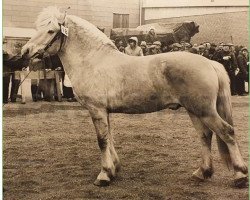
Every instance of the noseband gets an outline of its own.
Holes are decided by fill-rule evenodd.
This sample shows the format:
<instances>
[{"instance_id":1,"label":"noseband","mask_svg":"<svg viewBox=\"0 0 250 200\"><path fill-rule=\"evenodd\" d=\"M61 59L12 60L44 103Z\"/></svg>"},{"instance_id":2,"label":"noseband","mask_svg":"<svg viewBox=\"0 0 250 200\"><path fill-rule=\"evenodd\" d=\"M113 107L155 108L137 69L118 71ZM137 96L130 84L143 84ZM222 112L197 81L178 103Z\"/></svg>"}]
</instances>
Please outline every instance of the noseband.
<instances>
[{"instance_id":1,"label":"noseband","mask_svg":"<svg viewBox=\"0 0 250 200\"><path fill-rule=\"evenodd\" d=\"M61 29L59 30L61 31L58 31L51 41L47 44L43 50L43 52L39 52L39 51L34 54L31 58L34 58L38 56L43 56L43 53L47 51L53 44L53 43L59 39L60 39L60 45L59 49L57 53L61 51L62 48L65 41L65 37L66 37L64 33L63 33ZM62 24L59 23L60 29L64 24L64 23Z\"/></svg>"}]
</instances>

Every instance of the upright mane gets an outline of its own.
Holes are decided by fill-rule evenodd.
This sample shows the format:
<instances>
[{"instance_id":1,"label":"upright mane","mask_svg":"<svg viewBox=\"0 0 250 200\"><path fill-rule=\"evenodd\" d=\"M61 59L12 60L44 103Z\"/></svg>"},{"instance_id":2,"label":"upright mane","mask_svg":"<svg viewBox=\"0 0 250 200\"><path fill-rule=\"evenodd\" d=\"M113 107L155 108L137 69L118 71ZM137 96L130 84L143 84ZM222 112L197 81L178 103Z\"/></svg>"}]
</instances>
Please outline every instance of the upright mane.
<instances>
[{"instance_id":1,"label":"upright mane","mask_svg":"<svg viewBox=\"0 0 250 200\"><path fill-rule=\"evenodd\" d=\"M101 31L95 26L89 22L79 17L73 15L69 15L67 16L76 26L76 27L79 31L79 33L83 32L85 34L79 34L79 39L83 41L86 41L86 37L87 37L89 42L92 43L98 43L103 47L105 47L118 50L117 49L117 48L111 40ZM98 48L98 46L95 47Z\"/></svg>"},{"instance_id":2,"label":"upright mane","mask_svg":"<svg viewBox=\"0 0 250 200\"><path fill-rule=\"evenodd\" d=\"M116 47L111 40L107 38L107 36L103 33L95 26L89 22L79 17L72 15L67 15L67 16L72 22L76 24L78 28L84 30L84 35L79 35L80 38L84 38L86 35L94 41L96 41L103 46L113 49L117 49ZM37 31L38 30L42 29L45 27L50 23L55 23L62 22L64 18L64 13L61 13L59 9L57 7L53 6L49 6L49 7L44 8L40 14L39 14L37 19L35 23Z\"/></svg>"},{"instance_id":3,"label":"upright mane","mask_svg":"<svg viewBox=\"0 0 250 200\"><path fill-rule=\"evenodd\" d=\"M36 28L37 30L41 29L45 27L50 23L54 21L56 19L58 22L62 20L63 19L63 15L58 8L53 6L49 6L49 7L44 8L40 13L37 18L36 23L35 21Z\"/></svg>"}]
</instances>

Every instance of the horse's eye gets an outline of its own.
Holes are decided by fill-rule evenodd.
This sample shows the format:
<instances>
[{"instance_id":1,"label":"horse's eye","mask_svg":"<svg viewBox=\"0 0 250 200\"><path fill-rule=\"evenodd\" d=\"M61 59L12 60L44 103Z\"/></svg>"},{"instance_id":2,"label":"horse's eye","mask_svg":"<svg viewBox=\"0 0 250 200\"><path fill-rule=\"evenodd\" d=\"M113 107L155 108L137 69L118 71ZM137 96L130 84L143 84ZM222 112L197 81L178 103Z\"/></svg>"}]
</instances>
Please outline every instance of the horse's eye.
<instances>
[{"instance_id":1,"label":"horse's eye","mask_svg":"<svg viewBox=\"0 0 250 200\"><path fill-rule=\"evenodd\" d=\"M55 32L53 30L49 30L48 32L49 34L53 34Z\"/></svg>"}]
</instances>

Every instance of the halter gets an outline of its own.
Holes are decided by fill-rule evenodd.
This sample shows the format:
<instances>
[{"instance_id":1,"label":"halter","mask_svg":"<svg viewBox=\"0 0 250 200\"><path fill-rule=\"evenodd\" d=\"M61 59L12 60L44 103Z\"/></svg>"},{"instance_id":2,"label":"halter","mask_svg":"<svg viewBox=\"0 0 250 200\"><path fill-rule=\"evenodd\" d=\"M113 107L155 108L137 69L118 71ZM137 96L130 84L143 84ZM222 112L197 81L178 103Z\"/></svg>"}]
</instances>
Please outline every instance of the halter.
<instances>
[{"instance_id":1,"label":"halter","mask_svg":"<svg viewBox=\"0 0 250 200\"><path fill-rule=\"evenodd\" d=\"M51 41L47 44L43 50L45 51L41 53L39 53L39 51L34 54L31 58L34 58L40 55L41 56L42 56L44 52L48 50L53 44L56 41L60 38L60 46L58 51L57 52L57 53L61 51L62 48L65 41L65 37L66 37L68 33L65 33L65 29L66 29L64 25L65 25L65 19L67 14L67 10L71 8L69 6L65 11L63 21L63 23L58 23L59 27L60 27L60 31L58 31Z\"/></svg>"}]
</instances>

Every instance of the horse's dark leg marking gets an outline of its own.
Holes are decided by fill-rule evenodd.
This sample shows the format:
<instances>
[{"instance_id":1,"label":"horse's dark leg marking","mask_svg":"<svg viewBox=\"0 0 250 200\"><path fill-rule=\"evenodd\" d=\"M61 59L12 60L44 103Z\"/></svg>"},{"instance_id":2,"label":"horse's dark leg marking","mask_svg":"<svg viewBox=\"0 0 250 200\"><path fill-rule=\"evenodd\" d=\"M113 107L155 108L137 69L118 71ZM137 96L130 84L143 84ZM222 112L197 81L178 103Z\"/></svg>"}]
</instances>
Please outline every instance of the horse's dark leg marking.
<instances>
[{"instance_id":1,"label":"horse's dark leg marking","mask_svg":"<svg viewBox=\"0 0 250 200\"><path fill-rule=\"evenodd\" d=\"M213 175L214 172L212 162L211 149L212 131L203 124L199 118L194 115L190 113L189 114L189 115L197 132L198 132L201 141L202 147L202 163L200 167L193 173L193 177L202 180L209 178Z\"/></svg>"},{"instance_id":2,"label":"horse's dark leg marking","mask_svg":"<svg viewBox=\"0 0 250 200\"><path fill-rule=\"evenodd\" d=\"M115 171L118 172L119 172L121 167L120 165L120 161L115 149L114 145L114 141L113 136L111 132L110 124L109 115L107 116L108 128L108 129L110 137L110 151L113 163L115 167Z\"/></svg>"},{"instance_id":3,"label":"horse's dark leg marking","mask_svg":"<svg viewBox=\"0 0 250 200\"><path fill-rule=\"evenodd\" d=\"M247 166L244 162L239 149L234 133L234 128L223 120L217 113L213 113L215 114L205 117L203 117L202 120L206 126L207 126L212 130L225 142L228 147L232 163L235 173L235 185L239 187L242 187L247 181L247 176L248 170Z\"/></svg>"},{"instance_id":4,"label":"horse's dark leg marking","mask_svg":"<svg viewBox=\"0 0 250 200\"><path fill-rule=\"evenodd\" d=\"M115 167L112 158L110 148L111 142L111 138L109 132L107 116L107 113L105 109L92 108L89 110L96 130L98 142L101 152L101 166L102 164L101 170L94 184L98 186L105 186L109 185L110 181L110 180L114 175L115 177Z\"/></svg>"}]
</instances>

